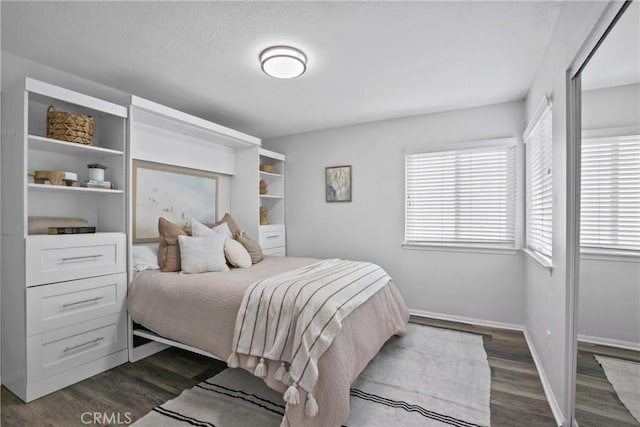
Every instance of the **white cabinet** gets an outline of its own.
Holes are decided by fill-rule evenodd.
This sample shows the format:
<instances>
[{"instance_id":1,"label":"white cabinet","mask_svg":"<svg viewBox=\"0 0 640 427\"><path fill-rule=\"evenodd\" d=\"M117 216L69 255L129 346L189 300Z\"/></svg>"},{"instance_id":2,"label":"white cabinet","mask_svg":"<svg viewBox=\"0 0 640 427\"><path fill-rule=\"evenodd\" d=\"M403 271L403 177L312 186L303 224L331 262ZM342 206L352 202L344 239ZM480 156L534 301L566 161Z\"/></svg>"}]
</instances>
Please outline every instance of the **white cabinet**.
<instances>
[{"instance_id":1,"label":"white cabinet","mask_svg":"<svg viewBox=\"0 0 640 427\"><path fill-rule=\"evenodd\" d=\"M127 108L96 98L26 77L21 87L3 87L2 108L4 124L15 130L2 138L2 382L8 389L27 402L127 361L126 316L127 252L126 217L128 179L126 152ZM94 137L91 146L48 138L46 130L47 110L50 105L61 111L92 116L94 120ZM97 229L95 234L54 235L29 234L28 221L29 216L81 217ZM27 173L38 170L77 172L79 182L74 186L55 185L31 182ZM105 179L113 183L110 189L79 187L80 182L90 179L87 166L91 163L100 163L107 167Z\"/></svg>"},{"instance_id":2,"label":"white cabinet","mask_svg":"<svg viewBox=\"0 0 640 427\"><path fill-rule=\"evenodd\" d=\"M285 155L257 147L250 149L238 150L236 154L236 174L232 179L232 196L231 200L233 217L238 224L250 237L257 239L265 255L286 256L285 195ZM255 192L247 190L253 188Z\"/></svg>"},{"instance_id":3,"label":"white cabinet","mask_svg":"<svg viewBox=\"0 0 640 427\"><path fill-rule=\"evenodd\" d=\"M285 228L284 224L276 224L274 225L261 225L259 231L259 243L265 255L280 256L286 256L286 243Z\"/></svg>"}]
</instances>

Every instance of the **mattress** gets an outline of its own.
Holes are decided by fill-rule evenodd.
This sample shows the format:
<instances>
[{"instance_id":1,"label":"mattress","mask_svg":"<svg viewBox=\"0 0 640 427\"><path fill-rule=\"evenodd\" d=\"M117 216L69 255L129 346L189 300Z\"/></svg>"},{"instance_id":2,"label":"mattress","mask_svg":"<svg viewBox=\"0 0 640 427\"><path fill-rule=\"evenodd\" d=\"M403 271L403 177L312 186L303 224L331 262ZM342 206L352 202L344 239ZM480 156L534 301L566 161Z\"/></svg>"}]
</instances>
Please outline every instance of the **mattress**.
<instances>
[{"instance_id":1,"label":"mattress","mask_svg":"<svg viewBox=\"0 0 640 427\"><path fill-rule=\"evenodd\" d=\"M263 261L246 269L235 269L225 272L195 274L165 273L155 270L148 270L135 273L128 294L129 313L133 321L164 337L207 351L224 360L230 356L236 318L245 290L257 280L315 263L318 259L287 257L266 257ZM286 421L293 426L341 426L349 416L349 387L390 336L404 333L409 316L407 308L395 285L391 282L346 318L342 329L318 363L319 377L314 394L321 410L318 416L312 418L304 415L303 405L287 406ZM264 381L273 389L283 391L287 388L284 384L268 376ZM268 372L276 372L278 361L269 361ZM245 361L241 360L240 366L245 366ZM301 389L303 402L306 397Z\"/></svg>"}]
</instances>

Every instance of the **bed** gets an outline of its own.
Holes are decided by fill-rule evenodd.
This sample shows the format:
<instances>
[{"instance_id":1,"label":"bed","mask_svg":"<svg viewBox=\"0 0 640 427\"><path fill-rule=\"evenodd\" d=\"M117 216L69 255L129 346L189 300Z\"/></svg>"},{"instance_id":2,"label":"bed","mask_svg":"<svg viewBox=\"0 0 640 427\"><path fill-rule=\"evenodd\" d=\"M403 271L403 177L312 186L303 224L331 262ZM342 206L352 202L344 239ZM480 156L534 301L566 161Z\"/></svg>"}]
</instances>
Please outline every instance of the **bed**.
<instances>
[{"instance_id":1,"label":"bed","mask_svg":"<svg viewBox=\"0 0 640 427\"><path fill-rule=\"evenodd\" d=\"M233 352L234 332L236 321L246 290L259 280L313 265L320 260L309 258L281 257L265 257L265 259L249 268L239 268L224 272L194 274L164 273L157 270L135 272L128 294L129 313L133 321L163 337L210 353L222 360L227 360ZM320 409L316 416L311 417L305 414L304 405L287 405L282 425L301 426L338 426L345 423L349 414L349 390L352 383L390 337L404 333L409 316L407 308L394 283L390 280L361 305L353 310L343 321L340 329L330 345L317 361L318 376L313 393ZM264 379L268 386L286 394L287 385L268 374ZM267 371L273 373L279 368L279 360L266 360ZM247 368L247 357L241 354L238 365ZM305 402L307 391L300 389L300 400Z\"/></svg>"}]
</instances>

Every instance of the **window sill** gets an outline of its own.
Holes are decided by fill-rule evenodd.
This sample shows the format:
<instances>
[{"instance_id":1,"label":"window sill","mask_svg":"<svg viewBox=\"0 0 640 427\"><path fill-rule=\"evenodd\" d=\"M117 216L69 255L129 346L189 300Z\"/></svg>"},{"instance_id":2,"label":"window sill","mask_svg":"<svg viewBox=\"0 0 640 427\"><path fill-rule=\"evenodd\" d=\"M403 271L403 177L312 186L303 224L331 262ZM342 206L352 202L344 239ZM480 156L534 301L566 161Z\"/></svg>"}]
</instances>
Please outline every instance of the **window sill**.
<instances>
[{"instance_id":1,"label":"window sill","mask_svg":"<svg viewBox=\"0 0 640 427\"><path fill-rule=\"evenodd\" d=\"M411 250L424 250L431 251L454 252L479 253L499 254L508 255L514 255L518 253L518 249L514 247L484 245L462 244L448 244L426 243L413 243L403 242L402 245L404 249Z\"/></svg>"},{"instance_id":2,"label":"window sill","mask_svg":"<svg viewBox=\"0 0 640 427\"><path fill-rule=\"evenodd\" d=\"M551 274L553 270L553 266L550 259L535 252L527 248L522 249L522 251L535 261L538 265L546 270Z\"/></svg>"},{"instance_id":3,"label":"window sill","mask_svg":"<svg viewBox=\"0 0 640 427\"><path fill-rule=\"evenodd\" d=\"M580 258L582 259L606 261L627 262L640 263L640 253L628 251L608 250L602 250L587 248L582 248L580 252Z\"/></svg>"}]
</instances>

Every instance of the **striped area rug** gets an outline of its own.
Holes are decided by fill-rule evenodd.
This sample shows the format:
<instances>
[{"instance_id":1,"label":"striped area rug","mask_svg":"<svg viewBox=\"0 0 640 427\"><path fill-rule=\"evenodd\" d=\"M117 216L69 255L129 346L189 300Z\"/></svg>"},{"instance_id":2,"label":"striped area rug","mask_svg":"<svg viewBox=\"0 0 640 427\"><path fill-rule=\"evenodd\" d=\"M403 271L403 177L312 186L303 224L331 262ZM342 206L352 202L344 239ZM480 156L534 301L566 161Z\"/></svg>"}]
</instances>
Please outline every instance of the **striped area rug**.
<instances>
[{"instance_id":1,"label":"striped area rug","mask_svg":"<svg viewBox=\"0 0 640 427\"><path fill-rule=\"evenodd\" d=\"M351 414L346 426L388 427L393 425L412 426L446 426L477 427L490 425L490 387L491 375L481 336L425 326L410 324L406 336L392 338L360 376L351 389ZM241 426L279 426L284 412L282 394L268 388L260 379L241 369L228 369L158 407L135 423L136 427L156 427L181 425L226 427Z\"/></svg>"},{"instance_id":2,"label":"striped area rug","mask_svg":"<svg viewBox=\"0 0 640 427\"><path fill-rule=\"evenodd\" d=\"M630 361L616 358L595 355L596 359L603 369L607 378L620 400L638 422L640 422L640 363Z\"/></svg>"}]
</instances>

